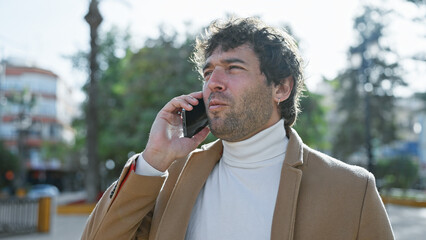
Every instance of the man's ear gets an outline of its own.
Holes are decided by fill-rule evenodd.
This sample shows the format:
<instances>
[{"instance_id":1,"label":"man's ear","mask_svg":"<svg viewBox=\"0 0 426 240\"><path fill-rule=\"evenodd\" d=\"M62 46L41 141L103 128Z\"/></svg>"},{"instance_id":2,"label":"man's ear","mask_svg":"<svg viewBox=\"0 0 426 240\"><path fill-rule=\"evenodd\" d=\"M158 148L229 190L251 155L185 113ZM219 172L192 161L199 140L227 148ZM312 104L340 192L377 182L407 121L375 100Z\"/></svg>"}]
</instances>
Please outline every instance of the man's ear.
<instances>
[{"instance_id":1,"label":"man's ear","mask_svg":"<svg viewBox=\"0 0 426 240\"><path fill-rule=\"evenodd\" d=\"M283 101L287 99L290 95L294 85L294 80L292 76L290 76L281 80L280 84L276 85L274 88L274 99L277 103L278 104Z\"/></svg>"}]
</instances>

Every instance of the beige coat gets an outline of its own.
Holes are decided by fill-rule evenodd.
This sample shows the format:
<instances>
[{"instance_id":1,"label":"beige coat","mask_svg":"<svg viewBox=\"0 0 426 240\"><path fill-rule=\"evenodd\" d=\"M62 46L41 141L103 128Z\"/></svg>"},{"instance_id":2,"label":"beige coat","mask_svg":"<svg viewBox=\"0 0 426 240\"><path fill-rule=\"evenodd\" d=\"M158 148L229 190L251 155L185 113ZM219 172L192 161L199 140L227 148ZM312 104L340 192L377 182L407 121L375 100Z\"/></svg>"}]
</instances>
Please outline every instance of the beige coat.
<instances>
[{"instance_id":1,"label":"beige coat","mask_svg":"<svg viewBox=\"0 0 426 240\"><path fill-rule=\"evenodd\" d=\"M363 240L387 240L394 239L392 231L384 206L376 189L374 175L359 167L351 166L311 149L304 144L293 129L290 134L287 152L282 169L280 184L272 224L271 239L276 240L280 239L309 240L319 239L336 240L356 239ZM192 209L199 193L210 173L221 157L223 147L221 141L217 141L193 152L186 158L175 161L169 169L169 178L141 176L129 171L129 166L135 161L135 157L129 159L118 181L109 187L90 216L81 239L151 239L174 240L184 239ZM126 174L130 174L117 195L117 190Z\"/></svg>"}]
</instances>

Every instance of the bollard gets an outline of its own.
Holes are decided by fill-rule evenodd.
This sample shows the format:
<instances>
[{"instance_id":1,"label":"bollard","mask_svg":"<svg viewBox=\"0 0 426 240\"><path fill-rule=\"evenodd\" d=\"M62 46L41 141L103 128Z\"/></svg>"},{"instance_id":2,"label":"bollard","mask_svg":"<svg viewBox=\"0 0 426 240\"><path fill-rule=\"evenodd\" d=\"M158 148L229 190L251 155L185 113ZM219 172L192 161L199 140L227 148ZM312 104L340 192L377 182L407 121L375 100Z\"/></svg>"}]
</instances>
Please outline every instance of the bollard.
<instances>
[{"instance_id":1,"label":"bollard","mask_svg":"<svg viewBox=\"0 0 426 240\"><path fill-rule=\"evenodd\" d=\"M38 218L38 224L37 228L38 232L49 232L50 228L50 220L51 198L49 197L43 197L39 199Z\"/></svg>"}]
</instances>

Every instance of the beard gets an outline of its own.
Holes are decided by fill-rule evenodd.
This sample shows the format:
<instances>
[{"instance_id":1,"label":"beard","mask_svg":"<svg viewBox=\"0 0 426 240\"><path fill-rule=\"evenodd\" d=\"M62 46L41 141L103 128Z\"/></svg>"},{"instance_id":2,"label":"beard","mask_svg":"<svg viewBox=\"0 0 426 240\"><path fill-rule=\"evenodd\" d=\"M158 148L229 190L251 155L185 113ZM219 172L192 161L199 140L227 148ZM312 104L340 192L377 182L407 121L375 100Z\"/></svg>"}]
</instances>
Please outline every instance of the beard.
<instances>
[{"instance_id":1,"label":"beard","mask_svg":"<svg viewBox=\"0 0 426 240\"><path fill-rule=\"evenodd\" d=\"M271 86L262 83L262 86L257 85L247 90L239 98L234 98L223 93L219 92L215 92L210 95L209 99L215 98L228 103L228 108L221 112L212 115L208 114L210 130L214 136L226 141L233 142L244 140L261 130L269 120L273 112L273 108L271 104L272 95Z\"/></svg>"}]
</instances>

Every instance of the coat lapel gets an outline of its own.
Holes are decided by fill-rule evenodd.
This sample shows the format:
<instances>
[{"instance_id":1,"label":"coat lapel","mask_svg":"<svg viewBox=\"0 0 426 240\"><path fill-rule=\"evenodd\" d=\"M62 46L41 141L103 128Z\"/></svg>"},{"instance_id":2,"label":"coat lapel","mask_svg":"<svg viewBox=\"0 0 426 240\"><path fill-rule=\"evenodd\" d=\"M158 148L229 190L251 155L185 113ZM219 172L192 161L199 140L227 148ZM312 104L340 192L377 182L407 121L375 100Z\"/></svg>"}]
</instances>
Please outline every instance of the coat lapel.
<instances>
[{"instance_id":1,"label":"coat lapel","mask_svg":"<svg viewBox=\"0 0 426 240\"><path fill-rule=\"evenodd\" d=\"M206 147L204 151L197 151L192 153L182 171L171 194L157 229L155 239L184 239L191 214L192 209L195 203L199 193L206 181L210 173L221 158L223 147L221 141L216 141L216 142Z\"/></svg>"},{"instance_id":2,"label":"coat lapel","mask_svg":"<svg viewBox=\"0 0 426 240\"><path fill-rule=\"evenodd\" d=\"M297 203L300 185L302 177L302 171L296 167L303 165L303 144L300 138L294 130L291 130L289 137L289 141L285 158L282 170L279 188L277 198L273 219L271 234L271 239L273 240L284 239L289 240L293 239L294 233L294 228L296 216Z\"/></svg>"}]
</instances>

